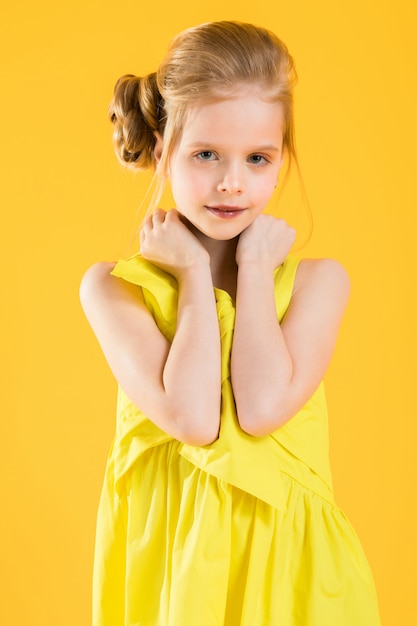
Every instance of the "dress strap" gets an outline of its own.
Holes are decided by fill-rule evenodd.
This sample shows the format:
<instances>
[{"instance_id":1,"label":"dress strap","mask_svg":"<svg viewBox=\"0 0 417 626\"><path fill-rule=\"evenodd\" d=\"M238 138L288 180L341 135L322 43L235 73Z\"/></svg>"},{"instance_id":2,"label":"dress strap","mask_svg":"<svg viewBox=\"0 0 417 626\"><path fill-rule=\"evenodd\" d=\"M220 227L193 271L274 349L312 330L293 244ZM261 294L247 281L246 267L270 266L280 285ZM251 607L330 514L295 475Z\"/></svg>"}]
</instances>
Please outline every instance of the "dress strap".
<instances>
[{"instance_id":1,"label":"dress strap","mask_svg":"<svg viewBox=\"0 0 417 626\"><path fill-rule=\"evenodd\" d=\"M147 261L139 254L138 254L126 260L119 260L111 274L141 287L145 302L148 308L154 317L159 329L171 342L175 333L177 319L178 291L177 282L173 275L168 273Z\"/></svg>"}]
</instances>

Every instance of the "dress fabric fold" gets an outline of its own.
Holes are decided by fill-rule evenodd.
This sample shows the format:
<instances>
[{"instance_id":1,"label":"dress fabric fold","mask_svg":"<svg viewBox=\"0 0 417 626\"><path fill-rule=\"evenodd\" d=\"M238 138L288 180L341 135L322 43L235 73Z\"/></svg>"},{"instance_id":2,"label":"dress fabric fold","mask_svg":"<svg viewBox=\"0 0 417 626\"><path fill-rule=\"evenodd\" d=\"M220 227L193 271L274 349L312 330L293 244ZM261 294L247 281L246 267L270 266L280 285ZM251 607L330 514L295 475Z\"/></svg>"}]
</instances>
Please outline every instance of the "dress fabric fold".
<instances>
[{"instance_id":1,"label":"dress fabric fold","mask_svg":"<svg viewBox=\"0 0 417 626\"><path fill-rule=\"evenodd\" d=\"M93 626L376 626L380 624L372 575L358 539L344 514L334 502L328 451L328 420L323 382L302 409L282 427L267 437L255 438L243 432L239 427L230 379L230 359L236 306L227 292L215 288L222 352L221 384L222 388L221 426L218 439L208 446L196 447L181 443L157 427L131 402L122 389L118 390L116 434L108 459L98 513L93 588ZM171 342L175 334L178 296L176 279L138 255L118 262L112 274L141 287L144 299L161 332ZM282 321L288 309L299 260L291 255L274 273L277 320Z\"/></svg>"}]
</instances>

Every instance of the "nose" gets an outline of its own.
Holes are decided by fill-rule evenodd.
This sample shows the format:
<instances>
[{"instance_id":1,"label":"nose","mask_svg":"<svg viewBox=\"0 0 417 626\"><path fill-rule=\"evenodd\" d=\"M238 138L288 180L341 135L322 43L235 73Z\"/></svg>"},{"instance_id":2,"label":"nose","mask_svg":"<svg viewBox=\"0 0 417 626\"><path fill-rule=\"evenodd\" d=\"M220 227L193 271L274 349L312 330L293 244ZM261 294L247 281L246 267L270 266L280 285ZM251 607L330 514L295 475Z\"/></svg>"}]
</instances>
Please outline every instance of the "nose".
<instances>
[{"instance_id":1,"label":"nose","mask_svg":"<svg viewBox=\"0 0 417 626\"><path fill-rule=\"evenodd\" d=\"M237 166L229 166L224 172L217 186L217 190L224 193L233 194L239 194L243 193L244 189L244 179L242 170Z\"/></svg>"}]
</instances>

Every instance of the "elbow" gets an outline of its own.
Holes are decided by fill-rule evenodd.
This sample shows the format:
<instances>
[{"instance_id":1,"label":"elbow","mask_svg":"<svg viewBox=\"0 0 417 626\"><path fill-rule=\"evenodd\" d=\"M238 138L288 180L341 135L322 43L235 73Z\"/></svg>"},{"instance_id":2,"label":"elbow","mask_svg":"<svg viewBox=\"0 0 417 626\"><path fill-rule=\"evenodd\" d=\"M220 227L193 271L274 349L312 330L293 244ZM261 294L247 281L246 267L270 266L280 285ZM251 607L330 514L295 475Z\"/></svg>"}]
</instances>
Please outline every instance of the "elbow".
<instances>
[{"instance_id":1,"label":"elbow","mask_svg":"<svg viewBox=\"0 0 417 626\"><path fill-rule=\"evenodd\" d=\"M288 411L281 403L279 406L273 406L265 407L257 406L250 409L240 410L237 406L237 414L239 423L242 430L249 435L257 438L261 438L269 435L281 427L294 415Z\"/></svg>"},{"instance_id":2,"label":"elbow","mask_svg":"<svg viewBox=\"0 0 417 626\"><path fill-rule=\"evenodd\" d=\"M199 431L197 432L191 431L183 432L185 431L180 432L178 436L178 440L185 444L196 447L203 447L212 444L218 438L218 434L219 430L215 432L203 432Z\"/></svg>"},{"instance_id":3,"label":"elbow","mask_svg":"<svg viewBox=\"0 0 417 626\"><path fill-rule=\"evenodd\" d=\"M193 434L195 433L188 433L179 439L181 442L190 446L197 447L202 447L207 446L213 443L218 437L218 431L216 436L210 436L199 433Z\"/></svg>"},{"instance_id":4,"label":"elbow","mask_svg":"<svg viewBox=\"0 0 417 626\"><path fill-rule=\"evenodd\" d=\"M175 438L185 444L196 447L203 447L211 444L218 439L220 424L220 414L213 420L213 415L209 416L211 418L206 421L196 422L194 414L189 420L183 413L179 416L173 419L176 426Z\"/></svg>"}]
</instances>

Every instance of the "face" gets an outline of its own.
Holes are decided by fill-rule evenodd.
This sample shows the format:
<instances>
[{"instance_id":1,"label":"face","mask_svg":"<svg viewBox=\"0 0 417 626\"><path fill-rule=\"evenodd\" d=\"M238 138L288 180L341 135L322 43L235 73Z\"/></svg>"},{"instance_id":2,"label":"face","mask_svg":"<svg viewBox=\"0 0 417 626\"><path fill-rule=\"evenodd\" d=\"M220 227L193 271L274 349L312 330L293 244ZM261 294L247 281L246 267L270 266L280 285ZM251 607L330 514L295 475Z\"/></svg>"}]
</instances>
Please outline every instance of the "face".
<instances>
[{"instance_id":1,"label":"face","mask_svg":"<svg viewBox=\"0 0 417 626\"><path fill-rule=\"evenodd\" d=\"M188 116L180 141L170 162L169 175L177 210L187 218L200 232L213 239L226 240L234 238L250 225L266 206L273 192L283 160L282 150L284 126L280 104L266 102L253 92L245 92L234 98L207 104L193 108Z\"/></svg>"}]
</instances>

